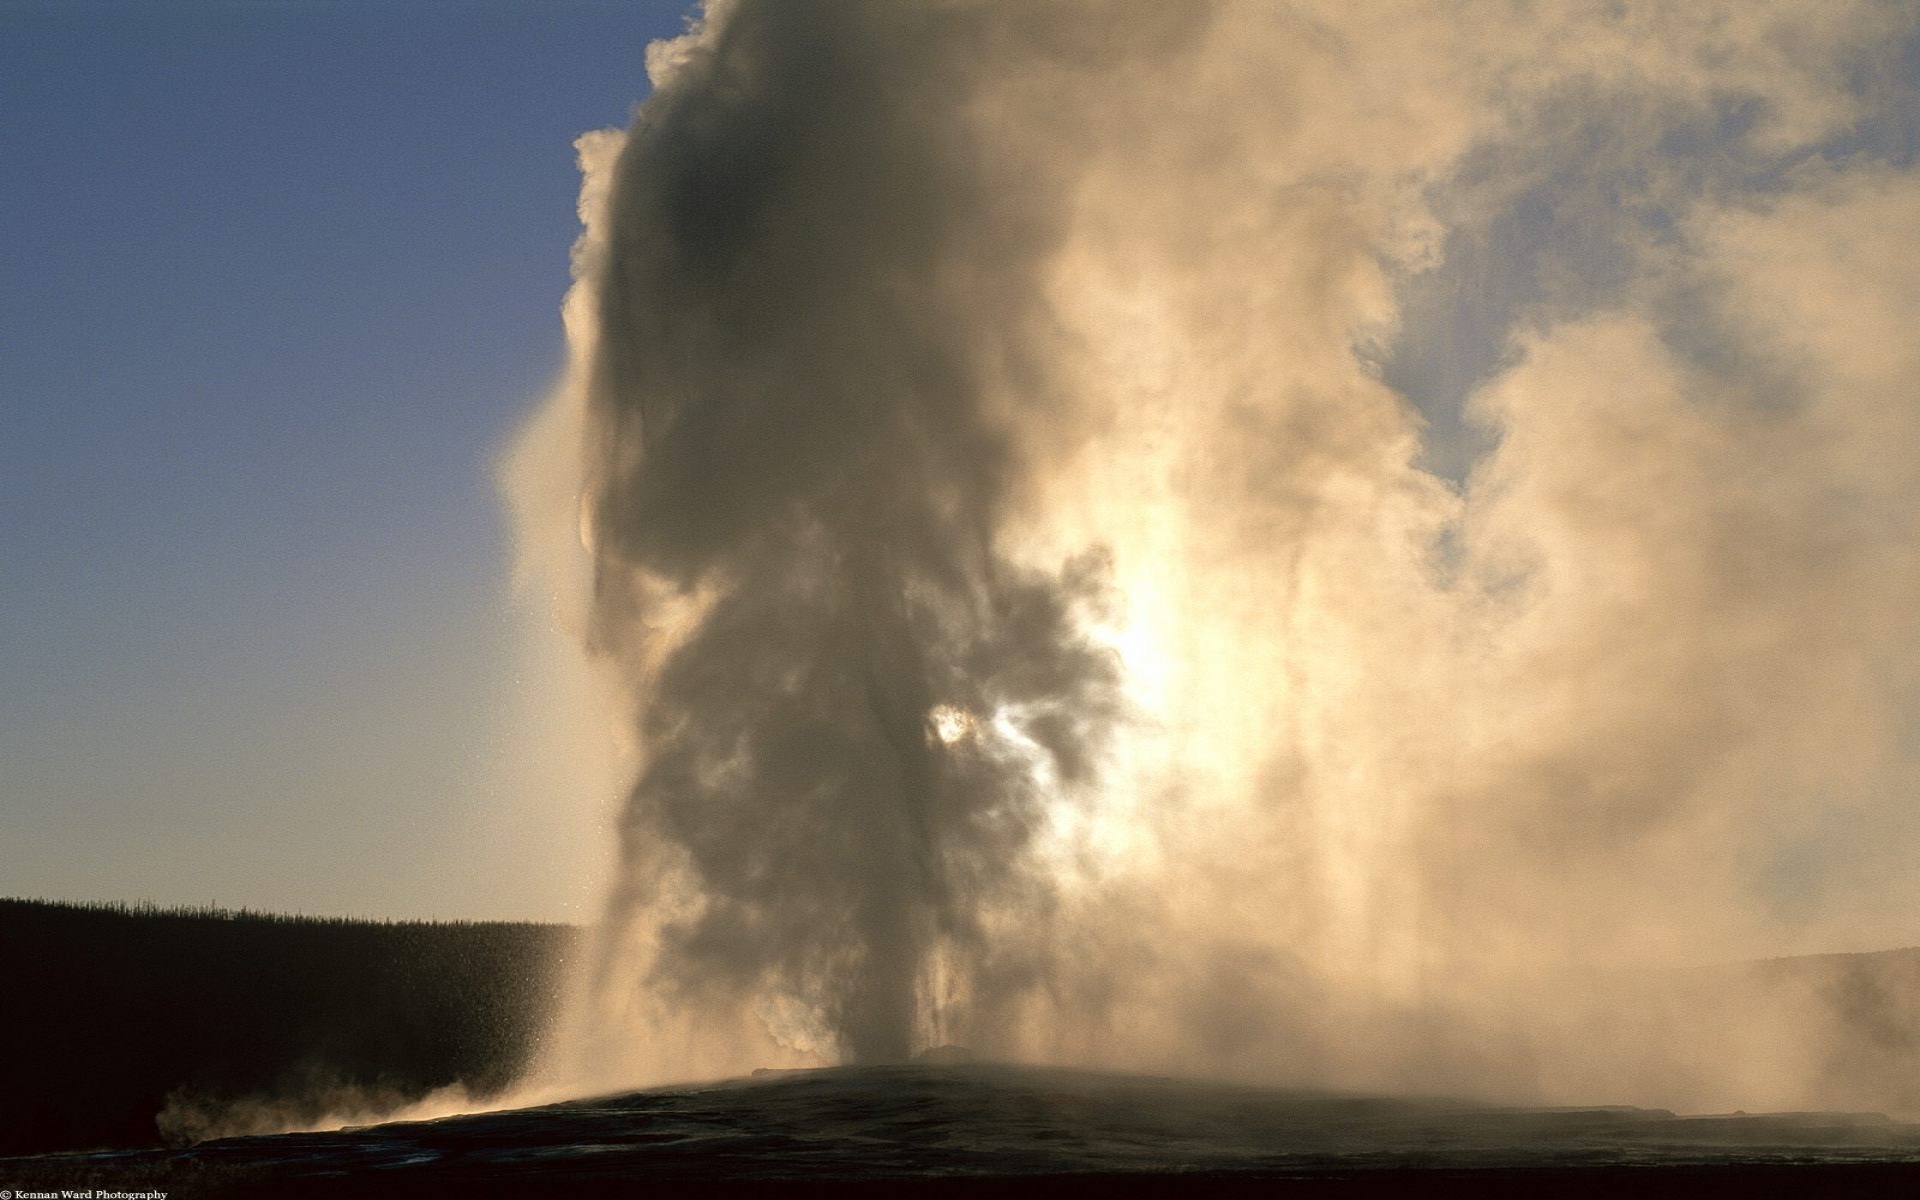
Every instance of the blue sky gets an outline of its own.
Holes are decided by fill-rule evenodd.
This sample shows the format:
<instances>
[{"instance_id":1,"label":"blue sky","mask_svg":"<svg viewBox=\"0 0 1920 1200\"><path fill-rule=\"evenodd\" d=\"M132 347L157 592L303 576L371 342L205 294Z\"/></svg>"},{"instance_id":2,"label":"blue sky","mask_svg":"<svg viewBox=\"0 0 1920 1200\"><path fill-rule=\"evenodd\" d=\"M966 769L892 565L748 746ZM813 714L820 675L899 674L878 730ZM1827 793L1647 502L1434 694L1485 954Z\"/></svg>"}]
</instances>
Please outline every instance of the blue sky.
<instances>
[{"instance_id":1,"label":"blue sky","mask_svg":"<svg viewBox=\"0 0 1920 1200\"><path fill-rule=\"evenodd\" d=\"M494 455L562 364L560 316L578 181L571 142L582 130L624 123L645 92L644 46L681 30L684 3L58 3L0 3L0 227L7 230L0 304L0 839L0 894L202 902L386 915L565 917L580 900L573 862L589 832L561 801L499 778L516 682L503 517L491 476Z\"/></svg>"}]
</instances>

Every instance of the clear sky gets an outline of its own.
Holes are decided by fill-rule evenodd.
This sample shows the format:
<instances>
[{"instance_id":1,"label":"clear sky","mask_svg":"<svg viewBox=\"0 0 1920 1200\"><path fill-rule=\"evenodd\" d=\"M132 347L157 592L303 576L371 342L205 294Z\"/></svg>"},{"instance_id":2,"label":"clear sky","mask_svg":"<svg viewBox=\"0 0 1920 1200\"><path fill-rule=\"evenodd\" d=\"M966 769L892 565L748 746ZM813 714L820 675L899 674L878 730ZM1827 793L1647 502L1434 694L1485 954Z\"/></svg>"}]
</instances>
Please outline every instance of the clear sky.
<instances>
[{"instance_id":1,"label":"clear sky","mask_svg":"<svg viewBox=\"0 0 1920 1200\"><path fill-rule=\"evenodd\" d=\"M645 92L644 46L682 29L683 0L487 2L31 3L0 3L0 620L0 894L189 902L393 916L562 917L580 915L580 860L598 836L594 814L517 758L520 661L493 458L563 362L559 309L576 232L573 139L584 130L624 123Z\"/></svg>"}]
</instances>

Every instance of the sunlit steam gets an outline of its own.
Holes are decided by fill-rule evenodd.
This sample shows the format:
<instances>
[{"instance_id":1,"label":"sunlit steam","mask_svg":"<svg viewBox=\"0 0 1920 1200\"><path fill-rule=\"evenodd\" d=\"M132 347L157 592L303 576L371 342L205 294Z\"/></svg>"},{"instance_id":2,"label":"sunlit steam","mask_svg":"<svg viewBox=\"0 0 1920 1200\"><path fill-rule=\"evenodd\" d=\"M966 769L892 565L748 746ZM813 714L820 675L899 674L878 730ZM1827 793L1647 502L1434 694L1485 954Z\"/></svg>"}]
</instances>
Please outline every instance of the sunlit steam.
<instances>
[{"instance_id":1,"label":"sunlit steam","mask_svg":"<svg viewBox=\"0 0 1920 1200\"><path fill-rule=\"evenodd\" d=\"M1874 1081L1823 1076L1811 1010L1774 1000L1718 1025L1690 1012L1672 967L1746 955L1912 941L1920 774L1920 455L1920 185L1911 166L1913 8L1897 4L1407 4L738 0L648 56L656 90L628 132L587 139L568 376L514 453L526 548L611 685L633 765L608 916L552 1069L581 1088L831 1061L891 1061L949 1042L989 1055L1360 1086L1734 1107L1842 1102Z\"/></svg>"},{"instance_id":2,"label":"sunlit steam","mask_svg":"<svg viewBox=\"0 0 1920 1200\"><path fill-rule=\"evenodd\" d=\"M970 712L948 705L937 705L929 712L928 717L933 735L944 745L951 746L974 735L978 723Z\"/></svg>"}]
</instances>

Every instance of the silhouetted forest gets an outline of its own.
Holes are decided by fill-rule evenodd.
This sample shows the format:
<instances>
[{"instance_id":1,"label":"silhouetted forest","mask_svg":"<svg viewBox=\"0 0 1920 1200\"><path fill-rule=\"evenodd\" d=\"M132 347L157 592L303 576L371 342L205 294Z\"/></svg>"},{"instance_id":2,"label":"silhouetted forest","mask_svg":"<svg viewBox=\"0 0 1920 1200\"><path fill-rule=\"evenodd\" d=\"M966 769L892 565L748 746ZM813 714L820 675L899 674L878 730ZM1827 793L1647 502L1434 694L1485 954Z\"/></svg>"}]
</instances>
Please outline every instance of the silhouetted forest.
<instances>
[{"instance_id":1,"label":"silhouetted forest","mask_svg":"<svg viewBox=\"0 0 1920 1200\"><path fill-rule=\"evenodd\" d=\"M479 1097L504 1089L528 1063L575 931L565 926L506 923L397 923L281 916L240 911L64 904L0 898L0 1154L86 1148L147 1146L316 1119L326 1114L396 1107L452 1085Z\"/></svg>"}]
</instances>

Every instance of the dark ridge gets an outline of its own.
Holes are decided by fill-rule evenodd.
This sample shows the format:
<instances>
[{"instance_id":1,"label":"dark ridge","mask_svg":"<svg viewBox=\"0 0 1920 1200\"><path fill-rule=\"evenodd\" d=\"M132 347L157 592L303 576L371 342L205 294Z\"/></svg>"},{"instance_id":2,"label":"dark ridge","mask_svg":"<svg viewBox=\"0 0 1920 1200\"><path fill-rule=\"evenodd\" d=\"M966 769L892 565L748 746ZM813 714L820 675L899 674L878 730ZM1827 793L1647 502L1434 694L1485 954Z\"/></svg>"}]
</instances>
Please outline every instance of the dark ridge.
<instances>
[{"instance_id":1,"label":"dark ridge","mask_svg":"<svg viewBox=\"0 0 1920 1200\"><path fill-rule=\"evenodd\" d=\"M0 899L0 1055L7 1087L0 1089L0 1155L105 1147L147 1147L316 1119L330 1112L391 1109L456 1084L479 1098L500 1092L524 1069L554 998L555 980L577 932L565 926L502 922L406 922L288 916L242 910Z\"/></svg>"},{"instance_id":2,"label":"dark ridge","mask_svg":"<svg viewBox=\"0 0 1920 1200\"><path fill-rule=\"evenodd\" d=\"M465 919L392 919L357 916L332 916L272 912L245 908L228 908L215 903L204 905L163 905L150 901L80 901L0 896L0 912L11 908L58 909L86 913L147 918L180 918L205 921L259 922L290 925L455 928L495 927L500 928L570 930L570 926L536 922L480 921Z\"/></svg>"}]
</instances>

